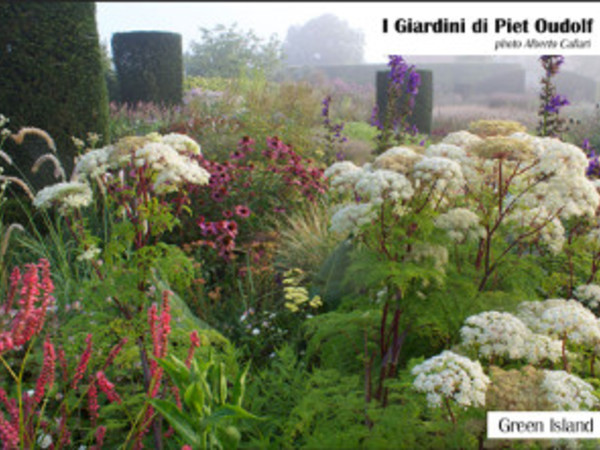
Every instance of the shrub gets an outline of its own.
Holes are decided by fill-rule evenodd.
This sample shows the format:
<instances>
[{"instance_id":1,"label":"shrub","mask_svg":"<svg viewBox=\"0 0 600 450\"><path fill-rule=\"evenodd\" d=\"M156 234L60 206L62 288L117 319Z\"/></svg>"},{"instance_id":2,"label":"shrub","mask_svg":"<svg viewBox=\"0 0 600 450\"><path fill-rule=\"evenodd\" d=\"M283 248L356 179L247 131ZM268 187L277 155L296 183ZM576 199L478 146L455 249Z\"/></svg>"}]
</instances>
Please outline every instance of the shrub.
<instances>
[{"instance_id":1,"label":"shrub","mask_svg":"<svg viewBox=\"0 0 600 450\"><path fill-rule=\"evenodd\" d=\"M180 103L182 99L183 73L182 40L180 33L154 32L140 32L114 33L112 40L112 45L115 63L120 86L121 101L133 104L140 101L162 103L171 105Z\"/></svg>"},{"instance_id":2,"label":"shrub","mask_svg":"<svg viewBox=\"0 0 600 450\"><path fill-rule=\"evenodd\" d=\"M0 91L0 111L11 119L11 128L15 131L24 126L42 127L55 139L59 158L69 173L72 169L76 148L70 136L84 137L87 132L96 132L106 138L108 131L108 107L106 85L103 77L101 56L95 17L95 5L91 3L4 3L0 5L0 15L3 19L3 25L0 31L0 66L2 73L2 87ZM28 136L24 148L16 148L12 142L7 142L5 150L13 156L16 167L29 170L36 159L49 150L45 142L35 136ZM53 179L51 170L39 172L33 185L40 186Z\"/></svg>"}]
</instances>

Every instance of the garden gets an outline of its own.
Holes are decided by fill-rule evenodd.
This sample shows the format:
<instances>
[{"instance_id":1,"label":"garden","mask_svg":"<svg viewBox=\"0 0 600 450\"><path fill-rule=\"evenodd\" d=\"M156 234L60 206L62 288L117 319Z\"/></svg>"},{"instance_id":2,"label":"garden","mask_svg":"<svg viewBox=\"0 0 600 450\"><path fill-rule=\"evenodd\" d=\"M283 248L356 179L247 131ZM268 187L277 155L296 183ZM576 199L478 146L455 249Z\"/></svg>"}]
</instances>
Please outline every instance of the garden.
<instances>
[{"instance_id":1,"label":"garden","mask_svg":"<svg viewBox=\"0 0 600 450\"><path fill-rule=\"evenodd\" d=\"M597 411L600 403L600 279L600 171L597 117L588 117L588 128L570 128L563 109L570 101L557 91L554 80L566 58L556 55L540 56L542 75L533 125L484 117L445 133L423 133L413 119L425 86L417 69L399 55L389 55L385 106L376 106L374 90L341 82L274 81L254 72L234 78L186 77L180 102L109 103L103 134L90 124L68 137L75 156L65 162L64 141L39 123L14 125L15 118L0 116L0 442L5 449L406 448L598 448L598 440L488 440L486 411ZM17 155L28 143L43 151L31 162Z\"/></svg>"}]
</instances>

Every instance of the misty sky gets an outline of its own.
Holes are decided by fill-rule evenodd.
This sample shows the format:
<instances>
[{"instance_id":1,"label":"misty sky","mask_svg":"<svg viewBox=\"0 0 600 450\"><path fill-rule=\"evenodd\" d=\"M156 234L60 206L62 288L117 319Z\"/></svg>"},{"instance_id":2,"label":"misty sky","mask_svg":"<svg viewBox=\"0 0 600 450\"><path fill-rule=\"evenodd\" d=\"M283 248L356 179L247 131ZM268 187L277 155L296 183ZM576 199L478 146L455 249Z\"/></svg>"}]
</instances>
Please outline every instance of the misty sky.
<instances>
[{"instance_id":1,"label":"misty sky","mask_svg":"<svg viewBox=\"0 0 600 450\"><path fill-rule=\"evenodd\" d=\"M443 18L450 20L465 19L469 22L482 17L489 17L491 22L498 17L505 17L514 20L525 17L542 17L554 20L562 20L568 17L597 17L600 12L600 4L573 2L546 3L541 10L540 3L524 2L505 3L497 2L458 2L436 3L398 2L158 2L97 2L97 22L101 41L107 44L110 52L110 41L113 33L131 31L170 31L182 34L184 52L188 50L189 42L201 40L200 27L212 29L219 24L229 26L237 23L240 30L247 31L251 29L260 37L266 40L274 33L283 43L289 26L302 25L312 19L330 12L345 21L353 28L362 30L365 36L364 58L366 63L387 63L387 54L396 53L407 55L449 55L482 53L467 53L481 40L459 34L422 34L414 35L382 34L382 21L384 17L392 20L402 17L425 21ZM428 47L429 53L414 52L416 47ZM516 36L503 35L509 39Z\"/></svg>"},{"instance_id":2,"label":"misty sky","mask_svg":"<svg viewBox=\"0 0 600 450\"><path fill-rule=\"evenodd\" d=\"M285 38L288 27L292 25L302 25L311 19L327 13L332 13L344 20L353 28L362 29L366 36L365 55L365 62L387 62L387 57L378 44L382 17L392 4L346 3L312 2L308 3L260 2L245 3L219 2L173 2L129 3L97 2L97 21L101 41L110 44L111 35L116 32L145 30L170 31L182 34L184 51L192 40L200 41L199 27L212 28L218 24L230 25L237 21L240 29L247 30L252 29L257 35L266 39L273 34L277 35L282 42Z\"/></svg>"}]
</instances>

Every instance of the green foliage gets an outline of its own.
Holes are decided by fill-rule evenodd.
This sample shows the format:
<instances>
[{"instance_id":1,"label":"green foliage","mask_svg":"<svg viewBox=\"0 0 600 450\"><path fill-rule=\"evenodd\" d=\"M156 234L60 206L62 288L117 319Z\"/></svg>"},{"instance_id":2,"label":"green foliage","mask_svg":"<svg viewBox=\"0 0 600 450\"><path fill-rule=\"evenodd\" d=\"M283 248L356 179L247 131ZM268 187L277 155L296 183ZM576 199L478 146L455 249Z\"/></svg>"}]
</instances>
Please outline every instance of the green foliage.
<instances>
[{"instance_id":1,"label":"green foliage","mask_svg":"<svg viewBox=\"0 0 600 450\"><path fill-rule=\"evenodd\" d=\"M364 56L364 46L365 42L364 35L361 30L351 28L348 23L332 14L324 14L307 22L301 26L292 26L288 29L283 49L285 54L287 65L351 64L362 63Z\"/></svg>"},{"instance_id":2,"label":"green foliage","mask_svg":"<svg viewBox=\"0 0 600 450\"><path fill-rule=\"evenodd\" d=\"M325 369L336 369L344 373L356 373L363 369L364 336L373 337L381 320L381 311L372 309L347 312L331 312L319 315L305 322L306 334L308 342L306 352L307 361L312 365Z\"/></svg>"},{"instance_id":3,"label":"green foliage","mask_svg":"<svg viewBox=\"0 0 600 450\"><path fill-rule=\"evenodd\" d=\"M369 143L373 142L377 134L377 129L368 124L364 122L350 122L345 124L344 128L344 132L346 136L350 139L358 140Z\"/></svg>"},{"instance_id":4,"label":"green foliage","mask_svg":"<svg viewBox=\"0 0 600 450\"><path fill-rule=\"evenodd\" d=\"M236 81L230 79L218 76L208 77L188 75L184 80L184 92L199 88L203 90L214 91L221 92L226 90Z\"/></svg>"},{"instance_id":5,"label":"green foliage","mask_svg":"<svg viewBox=\"0 0 600 450\"><path fill-rule=\"evenodd\" d=\"M154 102L158 104L176 105L180 103L182 99L183 70L182 39L180 34L164 32L128 32L126 33L115 33L112 38L112 46L116 70L118 77L121 101L131 104L135 104L139 102Z\"/></svg>"},{"instance_id":6,"label":"green foliage","mask_svg":"<svg viewBox=\"0 0 600 450\"><path fill-rule=\"evenodd\" d=\"M194 449L199 448L236 449L241 439L240 431L235 425L239 419L259 419L241 407L245 390L245 381L249 366L239 373L233 383L233 389L229 390L224 363L215 363L210 355L207 361L192 359L190 369L178 358L173 356L157 361L181 392L184 409L179 409L174 403L156 398L149 401L174 429L181 444L191 445Z\"/></svg>"},{"instance_id":7,"label":"green foliage","mask_svg":"<svg viewBox=\"0 0 600 450\"><path fill-rule=\"evenodd\" d=\"M73 160L77 153L71 137L83 137L89 132L99 133L103 141L108 141L108 106L106 84L103 76L101 55L95 17L95 4L88 2L53 3L20 2L0 4L0 17L4 18L0 33L0 65L3 81L0 90L0 112L10 118L10 128L15 132L24 127L37 127L46 130L56 143L58 157L69 175L73 166ZM18 146L11 141L6 143L5 151L11 155L17 167L28 174L35 160L41 155L50 151L45 141L36 136L28 135L23 145ZM48 164L31 181L38 188L55 180Z\"/></svg>"},{"instance_id":8,"label":"green foliage","mask_svg":"<svg viewBox=\"0 0 600 450\"><path fill-rule=\"evenodd\" d=\"M292 444L285 431L286 424L290 412L299 401L304 391L307 375L306 366L299 357L297 351L290 345L286 343L273 354L268 366L256 373L249 373L247 396L249 410L265 418L264 421L254 422L248 434L249 438L248 447L253 448L289 448Z\"/></svg>"},{"instance_id":9,"label":"green foliage","mask_svg":"<svg viewBox=\"0 0 600 450\"><path fill-rule=\"evenodd\" d=\"M193 41L190 46L190 52L185 55L186 75L191 76L235 78L239 76L241 72L256 70L262 71L268 76L272 75L279 67L281 63L281 45L274 34L266 43L251 30L247 31L237 30L237 23L228 27L220 24L211 29L201 27L200 31L202 35L200 42Z\"/></svg>"}]
</instances>

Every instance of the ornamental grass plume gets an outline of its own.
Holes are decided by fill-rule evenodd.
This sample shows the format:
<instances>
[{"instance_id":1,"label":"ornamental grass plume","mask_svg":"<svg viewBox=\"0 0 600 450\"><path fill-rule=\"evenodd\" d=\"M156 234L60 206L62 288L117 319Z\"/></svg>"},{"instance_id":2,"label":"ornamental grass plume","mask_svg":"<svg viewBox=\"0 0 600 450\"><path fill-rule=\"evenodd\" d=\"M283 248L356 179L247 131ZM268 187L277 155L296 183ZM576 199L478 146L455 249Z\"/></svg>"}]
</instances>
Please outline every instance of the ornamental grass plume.
<instances>
[{"instance_id":1,"label":"ornamental grass plume","mask_svg":"<svg viewBox=\"0 0 600 450\"><path fill-rule=\"evenodd\" d=\"M13 223L7 227L6 231L4 231L0 245L0 261L3 259L6 253L10 239L11 235L15 231L25 232L25 230L21 224L17 223Z\"/></svg>"},{"instance_id":2,"label":"ornamental grass plume","mask_svg":"<svg viewBox=\"0 0 600 450\"><path fill-rule=\"evenodd\" d=\"M20 187L23 191L29 198L30 200L34 201L35 197L35 196L31 190L31 189L24 181L17 177L11 176L0 175L0 181L13 183Z\"/></svg>"},{"instance_id":3,"label":"ornamental grass plume","mask_svg":"<svg viewBox=\"0 0 600 450\"><path fill-rule=\"evenodd\" d=\"M33 127L22 127L17 134L12 134L11 138L16 144L20 145L23 143L25 136L29 135L33 135L38 137L44 140L49 148L55 153L57 152L56 146L54 141L51 137L46 131L39 128Z\"/></svg>"},{"instance_id":4,"label":"ornamental grass plume","mask_svg":"<svg viewBox=\"0 0 600 450\"><path fill-rule=\"evenodd\" d=\"M31 169L31 173L35 174L39 171L40 167L46 162L51 162L54 168L54 176L64 181L66 180L66 175L61 163L55 155L51 153L47 153L40 156L34 163Z\"/></svg>"},{"instance_id":5,"label":"ornamental grass plume","mask_svg":"<svg viewBox=\"0 0 600 450\"><path fill-rule=\"evenodd\" d=\"M279 232L275 256L276 266L284 270L296 267L310 275L316 273L341 241L341 237L329 231L328 207L324 201L318 201L313 203L308 203L286 215L281 217L277 228Z\"/></svg>"}]
</instances>

